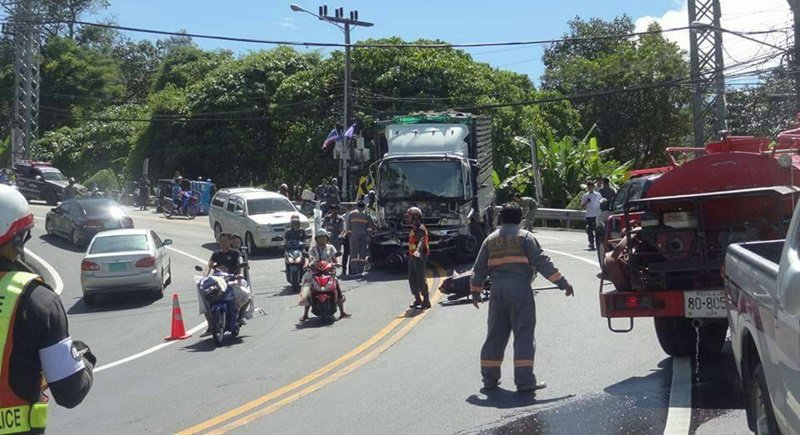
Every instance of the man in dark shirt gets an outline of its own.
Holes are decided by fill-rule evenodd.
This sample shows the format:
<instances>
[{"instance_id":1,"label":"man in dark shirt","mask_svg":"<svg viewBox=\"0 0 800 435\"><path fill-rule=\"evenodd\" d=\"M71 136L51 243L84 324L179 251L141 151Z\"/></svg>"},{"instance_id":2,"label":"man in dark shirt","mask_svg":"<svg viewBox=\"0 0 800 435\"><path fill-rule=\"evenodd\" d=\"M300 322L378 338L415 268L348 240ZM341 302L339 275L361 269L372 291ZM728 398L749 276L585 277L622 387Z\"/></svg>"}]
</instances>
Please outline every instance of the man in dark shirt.
<instances>
[{"instance_id":1,"label":"man in dark shirt","mask_svg":"<svg viewBox=\"0 0 800 435\"><path fill-rule=\"evenodd\" d=\"M610 182L609 178L602 178L601 185L602 186L599 190L601 197L607 200L610 205L613 201L616 194L613 188L610 187Z\"/></svg>"},{"instance_id":2,"label":"man in dark shirt","mask_svg":"<svg viewBox=\"0 0 800 435\"><path fill-rule=\"evenodd\" d=\"M228 233L220 233L218 241L219 249L212 254L207 265L206 274L212 274L215 269L222 272L236 275L239 273L240 261L240 251L231 249L231 235ZM212 323L211 318L210 305L200 290L198 290L199 305L201 314L205 316L208 325L206 331L200 335L202 338L211 334L211 327Z\"/></svg>"},{"instance_id":3,"label":"man in dark shirt","mask_svg":"<svg viewBox=\"0 0 800 435\"><path fill-rule=\"evenodd\" d=\"M6 335L0 342L5 342L0 361L0 412L4 415L23 415L27 417L4 422L4 433L44 433L47 417L47 398L41 389L46 384L57 404L71 409L82 402L92 386L95 357L84 343L72 340L69 334L66 313L58 296L36 275L26 273L17 260L22 256L24 243L29 239L34 220L24 197L11 187L2 185L0 189L0 297L0 330L7 330Z\"/></svg>"}]
</instances>

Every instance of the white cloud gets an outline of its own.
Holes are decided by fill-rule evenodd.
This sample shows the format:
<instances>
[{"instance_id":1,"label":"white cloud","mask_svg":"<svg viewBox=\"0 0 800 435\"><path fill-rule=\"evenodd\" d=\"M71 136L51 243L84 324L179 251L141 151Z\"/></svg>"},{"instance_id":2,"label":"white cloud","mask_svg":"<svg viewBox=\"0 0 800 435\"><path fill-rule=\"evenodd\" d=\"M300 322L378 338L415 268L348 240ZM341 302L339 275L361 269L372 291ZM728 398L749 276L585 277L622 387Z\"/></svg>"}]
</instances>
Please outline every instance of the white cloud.
<instances>
[{"instance_id":1,"label":"white cloud","mask_svg":"<svg viewBox=\"0 0 800 435\"><path fill-rule=\"evenodd\" d=\"M778 46L787 46L791 36L792 16L787 0L721 0L721 27L729 30L741 32L771 30L785 30L780 32L749 36ZM740 63L769 54L773 49L726 32L723 36L726 69ZM674 4L676 8L659 17L645 16L635 20L637 31L644 31L650 23L657 22L665 29L683 27L689 25L687 1ZM678 43L683 50L689 51L689 30L665 33L665 37ZM781 59L776 59L765 66L776 66ZM727 70L726 74L736 71ZM748 70L755 68L751 66Z\"/></svg>"},{"instance_id":2,"label":"white cloud","mask_svg":"<svg viewBox=\"0 0 800 435\"><path fill-rule=\"evenodd\" d=\"M283 17L277 24L278 26L289 29L296 30L299 28L296 23L296 22L293 18L289 17Z\"/></svg>"}]
</instances>

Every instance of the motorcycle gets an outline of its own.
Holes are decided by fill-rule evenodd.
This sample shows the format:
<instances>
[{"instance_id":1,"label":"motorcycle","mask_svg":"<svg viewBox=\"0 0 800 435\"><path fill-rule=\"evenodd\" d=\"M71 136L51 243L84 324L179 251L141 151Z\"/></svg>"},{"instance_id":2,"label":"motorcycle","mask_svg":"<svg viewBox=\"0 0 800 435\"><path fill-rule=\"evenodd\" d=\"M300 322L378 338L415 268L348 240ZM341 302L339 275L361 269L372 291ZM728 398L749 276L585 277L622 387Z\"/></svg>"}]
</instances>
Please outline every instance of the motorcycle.
<instances>
[{"instance_id":1,"label":"motorcycle","mask_svg":"<svg viewBox=\"0 0 800 435\"><path fill-rule=\"evenodd\" d=\"M293 292L299 292L301 285L303 276L307 261L306 262L307 255L305 243L298 240L292 240L285 243L285 265L286 281L291 284Z\"/></svg>"},{"instance_id":2,"label":"motorcycle","mask_svg":"<svg viewBox=\"0 0 800 435\"><path fill-rule=\"evenodd\" d=\"M181 215L186 217L190 220L195 218L198 212L199 195L191 191L185 191L181 193L181 203L178 205L172 197L164 197L161 206L164 216L169 219L174 215ZM185 202L186 206L182 206Z\"/></svg>"},{"instance_id":3,"label":"motorcycle","mask_svg":"<svg viewBox=\"0 0 800 435\"><path fill-rule=\"evenodd\" d=\"M210 304L210 310L212 338L216 346L220 346L224 343L225 333L229 333L231 337L238 337L242 325L238 320L238 313L236 308L234 291L232 285L237 283L237 276L216 271L212 274L207 276L194 276L198 289ZM200 266L196 266L194 270L199 271L203 270Z\"/></svg>"},{"instance_id":4,"label":"motorcycle","mask_svg":"<svg viewBox=\"0 0 800 435\"><path fill-rule=\"evenodd\" d=\"M472 270L468 270L463 272L458 272L454 271L452 275L443 280L439 287L439 291L447 296L448 301L454 301L463 298L467 298L471 297L470 280L472 276ZM481 293L482 300L486 301L489 299L491 288L491 279L487 278L484 284L484 287Z\"/></svg>"},{"instance_id":5,"label":"motorcycle","mask_svg":"<svg viewBox=\"0 0 800 435\"><path fill-rule=\"evenodd\" d=\"M336 273L336 264L320 261L308 267L312 275L310 286L310 296L311 312L316 316L320 318L326 323L332 321L337 310L337 294L338 282L335 277Z\"/></svg>"}]
</instances>

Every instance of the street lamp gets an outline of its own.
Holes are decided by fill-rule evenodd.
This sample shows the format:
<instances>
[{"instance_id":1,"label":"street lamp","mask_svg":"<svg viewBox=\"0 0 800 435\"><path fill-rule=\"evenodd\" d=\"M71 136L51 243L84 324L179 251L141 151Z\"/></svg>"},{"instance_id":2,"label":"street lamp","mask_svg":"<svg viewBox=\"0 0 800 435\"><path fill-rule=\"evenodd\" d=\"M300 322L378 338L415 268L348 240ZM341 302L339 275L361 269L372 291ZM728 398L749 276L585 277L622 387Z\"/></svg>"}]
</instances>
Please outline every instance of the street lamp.
<instances>
[{"instance_id":1,"label":"street lamp","mask_svg":"<svg viewBox=\"0 0 800 435\"><path fill-rule=\"evenodd\" d=\"M372 27L373 23L358 20L358 11L349 11L349 18L345 18L344 8L336 8L334 16L328 16L327 12L328 10L327 5L319 6L319 14L315 14L296 4L291 4L290 9L294 12L299 12L306 13L331 24L343 31L345 42L344 92L343 107L342 140L342 150L340 172L340 176L342 183L343 199L347 202L350 198L350 193L348 177L349 173L349 148L344 134L348 127L349 123L350 51L351 48L350 39L351 26Z\"/></svg>"}]
</instances>

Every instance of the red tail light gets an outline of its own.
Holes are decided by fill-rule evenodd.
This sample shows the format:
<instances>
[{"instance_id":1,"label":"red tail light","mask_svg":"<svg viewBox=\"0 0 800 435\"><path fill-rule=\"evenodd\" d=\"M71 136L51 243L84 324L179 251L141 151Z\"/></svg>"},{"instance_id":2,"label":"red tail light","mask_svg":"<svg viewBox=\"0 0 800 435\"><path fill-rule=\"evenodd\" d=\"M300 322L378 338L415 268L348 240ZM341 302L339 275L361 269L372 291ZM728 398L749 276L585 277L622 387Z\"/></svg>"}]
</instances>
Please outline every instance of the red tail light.
<instances>
[{"instance_id":1,"label":"red tail light","mask_svg":"<svg viewBox=\"0 0 800 435\"><path fill-rule=\"evenodd\" d=\"M100 266L96 263L92 262L93 261L84 260L81 264L81 271L93 271L100 270Z\"/></svg>"},{"instance_id":2,"label":"red tail light","mask_svg":"<svg viewBox=\"0 0 800 435\"><path fill-rule=\"evenodd\" d=\"M155 266L156 261L155 257L149 256L150 257L146 257L139 260L135 263L135 267L142 268Z\"/></svg>"}]
</instances>

